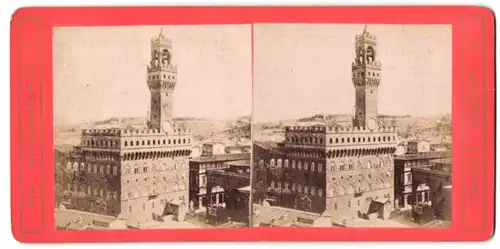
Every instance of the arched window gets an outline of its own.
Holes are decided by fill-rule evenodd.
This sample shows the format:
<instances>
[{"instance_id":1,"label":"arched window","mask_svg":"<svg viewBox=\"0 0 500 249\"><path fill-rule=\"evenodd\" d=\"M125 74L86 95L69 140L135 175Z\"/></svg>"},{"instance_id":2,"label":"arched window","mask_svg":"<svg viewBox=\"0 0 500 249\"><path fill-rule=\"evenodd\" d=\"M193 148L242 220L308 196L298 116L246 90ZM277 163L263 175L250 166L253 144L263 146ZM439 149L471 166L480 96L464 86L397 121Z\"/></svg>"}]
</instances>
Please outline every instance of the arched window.
<instances>
[{"instance_id":1,"label":"arched window","mask_svg":"<svg viewBox=\"0 0 500 249\"><path fill-rule=\"evenodd\" d=\"M372 46L368 46L366 50L366 56L368 63L370 63L374 61L375 61L375 51L373 47Z\"/></svg>"},{"instance_id":2,"label":"arched window","mask_svg":"<svg viewBox=\"0 0 500 249\"><path fill-rule=\"evenodd\" d=\"M316 166L314 162L312 162L311 165L311 170L312 172L316 171Z\"/></svg>"},{"instance_id":3,"label":"arched window","mask_svg":"<svg viewBox=\"0 0 500 249\"><path fill-rule=\"evenodd\" d=\"M271 182L271 186L270 184L271 188L275 188L275 183L273 179Z\"/></svg>"},{"instance_id":4,"label":"arched window","mask_svg":"<svg viewBox=\"0 0 500 249\"><path fill-rule=\"evenodd\" d=\"M282 167L282 159L278 159L277 161L277 165L278 167Z\"/></svg>"},{"instance_id":5,"label":"arched window","mask_svg":"<svg viewBox=\"0 0 500 249\"><path fill-rule=\"evenodd\" d=\"M275 164L275 159L274 158L270 160L270 166L275 166L276 162Z\"/></svg>"},{"instance_id":6,"label":"arched window","mask_svg":"<svg viewBox=\"0 0 500 249\"><path fill-rule=\"evenodd\" d=\"M340 171L344 171L345 169L345 165L342 161L340 164Z\"/></svg>"},{"instance_id":7,"label":"arched window","mask_svg":"<svg viewBox=\"0 0 500 249\"><path fill-rule=\"evenodd\" d=\"M315 196L316 194L316 188L315 187L311 187L311 195Z\"/></svg>"},{"instance_id":8,"label":"arched window","mask_svg":"<svg viewBox=\"0 0 500 249\"><path fill-rule=\"evenodd\" d=\"M108 165L106 167L106 173L107 175L111 174L111 167L112 166Z\"/></svg>"},{"instance_id":9,"label":"arched window","mask_svg":"<svg viewBox=\"0 0 500 249\"><path fill-rule=\"evenodd\" d=\"M289 167L289 161L290 160L286 159L284 161L284 167L287 168Z\"/></svg>"},{"instance_id":10,"label":"arched window","mask_svg":"<svg viewBox=\"0 0 500 249\"><path fill-rule=\"evenodd\" d=\"M105 170L105 167L102 165L101 165L99 170L101 174L104 174Z\"/></svg>"},{"instance_id":11,"label":"arched window","mask_svg":"<svg viewBox=\"0 0 500 249\"><path fill-rule=\"evenodd\" d=\"M322 197L323 195L323 190L320 188L319 188L317 193L319 197Z\"/></svg>"},{"instance_id":12,"label":"arched window","mask_svg":"<svg viewBox=\"0 0 500 249\"><path fill-rule=\"evenodd\" d=\"M104 189L101 188L99 191L99 195L100 197L104 197Z\"/></svg>"},{"instance_id":13,"label":"arched window","mask_svg":"<svg viewBox=\"0 0 500 249\"><path fill-rule=\"evenodd\" d=\"M263 159L262 158L259 162L259 167L264 167L265 164Z\"/></svg>"},{"instance_id":14,"label":"arched window","mask_svg":"<svg viewBox=\"0 0 500 249\"><path fill-rule=\"evenodd\" d=\"M289 189L289 183L287 182L284 183L284 188L287 189Z\"/></svg>"},{"instance_id":15,"label":"arched window","mask_svg":"<svg viewBox=\"0 0 500 249\"><path fill-rule=\"evenodd\" d=\"M68 161L66 165L67 170L71 170L72 169L72 165L70 161Z\"/></svg>"},{"instance_id":16,"label":"arched window","mask_svg":"<svg viewBox=\"0 0 500 249\"><path fill-rule=\"evenodd\" d=\"M317 170L318 172L322 172L323 171L323 167L322 163L318 163Z\"/></svg>"},{"instance_id":17,"label":"arched window","mask_svg":"<svg viewBox=\"0 0 500 249\"><path fill-rule=\"evenodd\" d=\"M349 170L352 170L353 169L353 165L352 161L350 161L348 167Z\"/></svg>"},{"instance_id":18,"label":"arched window","mask_svg":"<svg viewBox=\"0 0 500 249\"><path fill-rule=\"evenodd\" d=\"M333 161L330 167L330 171L334 172L337 171L336 165Z\"/></svg>"},{"instance_id":19,"label":"arched window","mask_svg":"<svg viewBox=\"0 0 500 249\"><path fill-rule=\"evenodd\" d=\"M292 183L292 191L296 191L296 186L297 188L296 184L297 183Z\"/></svg>"},{"instance_id":20,"label":"arched window","mask_svg":"<svg viewBox=\"0 0 500 249\"><path fill-rule=\"evenodd\" d=\"M277 188L281 189L282 185L280 181L278 181L277 184Z\"/></svg>"},{"instance_id":21,"label":"arched window","mask_svg":"<svg viewBox=\"0 0 500 249\"><path fill-rule=\"evenodd\" d=\"M302 193L302 188L301 184L297 184L297 191L298 193Z\"/></svg>"},{"instance_id":22,"label":"arched window","mask_svg":"<svg viewBox=\"0 0 500 249\"><path fill-rule=\"evenodd\" d=\"M301 170L302 168L302 161L299 160L298 163L298 167L297 165L298 170Z\"/></svg>"},{"instance_id":23,"label":"arched window","mask_svg":"<svg viewBox=\"0 0 500 249\"><path fill-rule=\"evenodd\" d=\"M117 166L113 166L113 175L117 176L118 174L118 167Z\"/></svg>"},{"instance_id":24,"label":"arched window","mask_svg":"<svg viewBox=\"0 0 500 249\"><path fill-rule=\"evenodd\" d=\"M304 194L309 194L309 188L306 184L304 187Z\"/></svg>"},{"instance_id":25,"label":"arched window","mask_svg":"<svg viewBox=\"0 0 500 249\"><path fill-rule=\"evenodd\" d=\"M73 170L78 170L78 164L79 163L75 162L73 164Z\"/></svg>"},{"instance_id":26,"label":"arched window","mask_svg":"<svg viewBox=\"0 0 500 249\"><path fill-rule=\"evenodd\" d=\"M295 169L296 167L296 161L294 160L292 160L292 169Z\"/></svg>"},{"instance_id":27,"label":"arched window","mask_svg":"<svg viewBox=\"0 0 500 249\"><path fill-rule=\"evenodd\" d=\"M304 163L304 170L308 170L308 163L306 160Z\"/></svg>"}]
</instances>

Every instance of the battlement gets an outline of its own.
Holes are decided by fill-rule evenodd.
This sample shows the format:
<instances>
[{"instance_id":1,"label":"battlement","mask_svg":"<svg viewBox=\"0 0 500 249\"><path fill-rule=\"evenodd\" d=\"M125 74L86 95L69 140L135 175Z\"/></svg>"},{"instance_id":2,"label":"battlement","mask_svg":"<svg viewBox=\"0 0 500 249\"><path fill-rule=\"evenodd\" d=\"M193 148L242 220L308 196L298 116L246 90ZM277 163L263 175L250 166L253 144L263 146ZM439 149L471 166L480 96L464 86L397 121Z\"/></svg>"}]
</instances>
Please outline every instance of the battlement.
<instances>
[{"instance_id":1,"label":"battlement","mask_svg":"<svg viewBox=\"0 0 500 249\"><path fill-rule=\"evenodd\" d=\"M163 32L163 28L158 36L159 37L153 38L151 40L151 44L154 45L161 45L169 47L172 47L172 40L164 36Z\"/></svg>"},{"instance_id":2,"label":"battlement","mask_svg":"<svg viewBox=\"0 0 500 249\"><path fill-rule=\"evenodd\" d=\"M285 126L285 132L292 133L326 133L324 132L331 133L396 133L396 127L393 126L389 127L381 127L377 129L369 129L365 127L350 127L328 126Z\"/></svg>"},{"instance_id":3,"label":"battlement","mask_svg":"<svg viewBox=\"0 0 500 249\"><path fill-rule=\"evenodd\" d=\"M173 64L168 64L164 63L166 64L158 64L157 66L153 66L153 67L150 65L147 66L147 73L149 73L161 71L165 71L173 73L177 73L178 71L178 66Z\"/></svg>"},{"instance_id":4,"label":"battlement","mask_svg":"<svg viewBox=\"0 0 500 249\"><path fill-rule=\"evenodd\" d=\"M172 131L168 132L161 131L160 129L123 129L122 132L122 136L126 136L147 135L156 136L159 135L165 135L170 136L170 135L174 136L183 135L191 135L191 130L187 129L175 128Z\"/></svg>"},{"instance_id":5,"label":"battlement","mask_svg":"<svg viewBox=\"0 0 500 249\"><path fill-rule=\"evenodd\" d=\"M356 35L356 40L368 40L375 41L377 40L376 36L371 34L365 30L362 34L358 35Z\"/></svg>"},{"instance_id":6,"label":"battlement","mask_svg":"<svg viewBox=\"0 0 500 249\"><path fill-rule=\"evenodd\" d=\"M352 69L364 68L365 66L369 68L377 69L381 69L382 65L383 64L379 61L367 61L364 63L359 63L355 61L356 62L352 62Z\"/></svg>"},{"instance_id":7,"label":"battlement","mask_svg":"<svg viewBox=\"0 0 500 249\"><path fill-rule=\"evenodd\" d=\"M328 133L394 133L396 132L396 128L395 126L387 127L380 127L377 129L369 129L365 127L347 127L329 126L328 129Z\"/></svg>"},{"instance_id":8,"label":"battlement","mask_svg":"<svg viewBox=\"0 0 500 249\"><path fill-rule=\"evenodd\" d=\"M107 129L82 129L82 136L108 136L117 137L124 136L145 135L191 135L191 130L185 129L177 128L170 132L164 132L158 129L128 129L111 128Z\"/></svg>"},{"instance_id":9,"label":"battlement","mask_svg":"<svg viewBox=\"0 0 500 249\"><path fill-rule=\"evenodd\" d=\"M120 137L121 135L121 129L117 128L110 128L106 129L83 129L82 131L82 135L87 136L105 136Z\"/></svg>"},{"instance_id":10,"label":"battlement","mask_svg":"<svg viewBox=\"0 0 500 249\"><path fill-rule=\"evenodd\" d=\"M326 127L324 126L286 126L285 128L285 132L304 133L325 133L326 131Z\"/></svg>"}]
</instances>

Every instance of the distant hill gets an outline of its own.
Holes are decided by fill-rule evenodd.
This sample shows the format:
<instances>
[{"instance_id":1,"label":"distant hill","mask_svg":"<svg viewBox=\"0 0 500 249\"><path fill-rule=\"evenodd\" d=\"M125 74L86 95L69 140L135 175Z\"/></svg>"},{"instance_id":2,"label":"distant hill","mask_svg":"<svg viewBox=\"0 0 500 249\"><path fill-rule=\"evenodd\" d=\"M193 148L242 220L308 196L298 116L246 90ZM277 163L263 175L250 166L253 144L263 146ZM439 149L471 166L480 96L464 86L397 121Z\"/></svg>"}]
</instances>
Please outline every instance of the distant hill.
<instances>
[{"instance_id":1,"label":"distant hill","mask_svg":"<svg viewBox=\"0 0 500 249\"><path fill-rule=\"evenodd\" d=\"M442 114L444 115L422 116L400 115L379 115L379 122L385 126L395 126L400 137L404 138L416 136L427 137L435 137L441 135L451 135L452 126L451 123L451 114ZM253 124L253 131L256 138L262 139L277 140L283 136L285 126L305 124L319 124L330 125L334 124L345 125L352 123L352 115L344 114L338 114L334 115L330 114L317 114L312 116L300 118L292 120L287 120L272 122L262 122Z\"/></svg>"},{"instance_id":2,"label":"distant hill","mask_svg":"<svg viewBox=\"0 0 500 249\"><path fill-rule=\"evenodd\" d=\"M214 137L218 137L222 139L233 140L250 139L250 116L244 116L236 117L225 120L219 120L195 117L180 117L174 118L175 124L191 130L195 140L202 141ZM66 144L75 145L79 143L82 129L124 128L129 127L137 128L146 127L147 121L146 117L125 117L121 118L115 117L107 119L75 124L66 124L55 127L55 144Z\"/></svg>"}]
</instances>

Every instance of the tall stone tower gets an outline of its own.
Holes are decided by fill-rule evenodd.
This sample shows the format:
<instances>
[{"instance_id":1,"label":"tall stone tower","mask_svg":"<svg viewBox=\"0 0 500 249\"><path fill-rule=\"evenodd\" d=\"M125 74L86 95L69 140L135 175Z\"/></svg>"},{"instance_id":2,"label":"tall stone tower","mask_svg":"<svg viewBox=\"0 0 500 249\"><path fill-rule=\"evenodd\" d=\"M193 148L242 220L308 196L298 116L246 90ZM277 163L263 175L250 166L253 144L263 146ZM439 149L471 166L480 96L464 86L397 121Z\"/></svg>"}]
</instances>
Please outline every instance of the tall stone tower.
<instances>
[{"instance_id":1,"label":"tall stone tower","mask_svg":"<svg viewBox=\"0 0 500 249\"><path fill-rule=\"evenodd\" d=\"M148 126L149 129L158 129L167 132L171 131L173 127L173 94L177 79L177 67L172 64L172 44L171 40L165 37L162 29L157 37L152 39L151 40L151 59L150 64L147 68L147 74L148 78L147 82L151 95L150 112Z\"/></svg>"},{"instance_id":2,"label":"tall stone tower","mask_svg":"<svg viewBox=\"0 0 500 249\"><path fill-rule=\"evenodd\" d=\"M381 64L377 59L377 44L376 37L367 31L367 27L366 24L362 34L356 36L355 41L355 47L356 53L355 60L352 64L352 79L355 89L355 110L353 122L353 125L359 127L365 127L372 130L377 124L378 87L380 83L381 75Z\"/></svg>"}]
</instances>

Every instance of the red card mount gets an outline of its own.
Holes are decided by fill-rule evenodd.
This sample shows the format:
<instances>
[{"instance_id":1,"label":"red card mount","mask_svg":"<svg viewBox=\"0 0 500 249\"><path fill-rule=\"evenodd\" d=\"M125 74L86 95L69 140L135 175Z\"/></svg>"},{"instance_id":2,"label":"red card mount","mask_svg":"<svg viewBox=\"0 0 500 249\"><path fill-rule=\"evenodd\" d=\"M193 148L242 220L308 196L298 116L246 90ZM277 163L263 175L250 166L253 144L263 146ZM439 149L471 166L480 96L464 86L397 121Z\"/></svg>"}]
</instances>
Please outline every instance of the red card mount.
<instances>
[{"instance_id":1,"label":"red card mount","mask_svg":"<svg viewBox=\"0 0 500 249\"><path fill-rule=\"evenodd\" d=\"M144 7L86 8L22 8L13 14L11 25L11 185L12 228L15 239L22 242L134 242L173 241L483 241L492 237L494 226L494 134L495 114L494 28L494 15L491 10L479 7L456 7ZM454 175L453 179L451 228L321 228L265 227L214 229L194 230L190 229L60 230L56 230L55 218L54 159L53 62L53 28L60 26L190 25L217 24L246 24L253 25L257 23L285 23L400 24L452 24L452 114L452 135L454 143L452 161ZM315 232L303 232L312 228Z\"/></svg>"}]
</instances>

